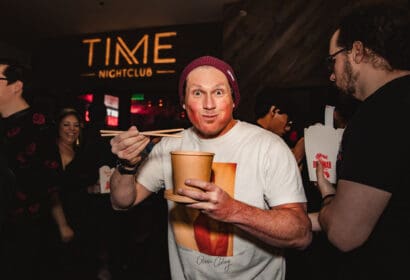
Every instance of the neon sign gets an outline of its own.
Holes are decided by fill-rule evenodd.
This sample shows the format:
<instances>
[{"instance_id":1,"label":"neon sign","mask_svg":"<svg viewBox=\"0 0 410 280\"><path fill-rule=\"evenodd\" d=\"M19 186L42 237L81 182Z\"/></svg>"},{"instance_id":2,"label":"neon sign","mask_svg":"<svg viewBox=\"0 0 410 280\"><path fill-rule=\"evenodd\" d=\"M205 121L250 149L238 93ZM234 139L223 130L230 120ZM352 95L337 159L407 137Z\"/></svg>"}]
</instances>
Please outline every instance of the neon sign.
<instances>
[{"instance_id":1,"label":"neon sign","mask_svg":"<svg viewBox=\"0 0 410 280\"><path fill-rule=\"evenodd\" d=\"M80 75L84 77L95 77L99 79L105 79L128 78L136 79L141 78L149 78L155 75L174 74L175 72L174 66L177 60L174 56L170 55L170 51L174 49L174 42L177 36L177 32L157 32L152 35L144 34L137 40L133 40L133 43L127 42L122 36L108 37L95 37L83 39L82 43L87 53L87 66L89 71Z\"/></svg>"}]
</instances>

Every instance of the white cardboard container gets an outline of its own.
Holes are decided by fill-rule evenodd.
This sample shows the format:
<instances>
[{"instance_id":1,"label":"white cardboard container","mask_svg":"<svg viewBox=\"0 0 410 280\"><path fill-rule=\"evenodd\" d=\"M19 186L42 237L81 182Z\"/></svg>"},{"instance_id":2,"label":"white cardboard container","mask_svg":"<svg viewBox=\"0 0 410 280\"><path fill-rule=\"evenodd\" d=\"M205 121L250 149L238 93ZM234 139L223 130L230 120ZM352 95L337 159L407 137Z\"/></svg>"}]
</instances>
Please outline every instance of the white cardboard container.
<instances>
[{"instance_id":1,"label":"white cardboard container","mask_svg":"<svg viewBox=\"0 0 410 280\"><path fill-rule=\"evenodd\" d=\"M319 160L324 167L324 175L327 180L334 184L336 183L336 165L337 155L339 151L340 144L344 130L340 128L335 129L333 125L333 117L334 107L332 106L326 105L325 112L325 125L319 123L308 127L304 131L305 149L308 167L309 177L311 181L317 181L316 174L316 167Z\"/></svg>"},{"instance_id":2,"label":"white cardboard container","mask_svg":"<svg viewBox=\"0 0 410 280\"><path fill-rule=\"evenodd\" d=\"M110 167L106 165L99 167L99 175L100 189L100 193L110 193L110 178L113 173L115 169L116 168L110 168Z\"/></svg>"}]
</instances>

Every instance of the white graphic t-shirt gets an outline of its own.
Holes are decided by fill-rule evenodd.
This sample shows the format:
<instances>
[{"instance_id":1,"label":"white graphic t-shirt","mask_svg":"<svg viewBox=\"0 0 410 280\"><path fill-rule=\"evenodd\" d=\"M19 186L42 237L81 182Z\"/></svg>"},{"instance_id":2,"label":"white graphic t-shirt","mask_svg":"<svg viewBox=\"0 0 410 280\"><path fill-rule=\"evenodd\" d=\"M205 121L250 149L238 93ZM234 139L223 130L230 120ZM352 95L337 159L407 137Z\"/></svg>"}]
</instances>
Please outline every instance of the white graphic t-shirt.
<instances>
[{"instance_id":1,"label":"white graphic t-shirt","mask_svg":"<svg viewBox=\"0 0 410 280\"><path fill-rule=\"evenodd\" d=\"M232 129L222 136L214 139L200 139L191 128L183 131L183 138L163 138L154 148L138 173L137 180L150 191L156 192L164 187L168 190L173 188L170 152L175 150L215 152L212 168L212 181L237 200L262 209L267 209L280 204L306 201L298 167L291 151L279 136L249 123L239 121ZM183 204L168 200L169 220L168 232L169 246L169 254L172 278L177 280L188 279L285 279L285 263L281 251L270 246L232 225L215 221L197 210L188 208Z\"/></svg>"}]
</instances>

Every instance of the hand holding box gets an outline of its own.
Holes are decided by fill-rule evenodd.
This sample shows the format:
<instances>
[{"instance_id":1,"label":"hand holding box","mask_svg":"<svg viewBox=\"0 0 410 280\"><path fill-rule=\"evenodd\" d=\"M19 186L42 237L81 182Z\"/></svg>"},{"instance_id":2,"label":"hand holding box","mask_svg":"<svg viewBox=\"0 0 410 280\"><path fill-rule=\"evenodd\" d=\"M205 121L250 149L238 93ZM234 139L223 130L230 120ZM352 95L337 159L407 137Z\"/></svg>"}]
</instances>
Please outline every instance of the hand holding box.
<instances>
[{"instance_id":1,"label":"hand holding box","mask_svg":"<svg viewBox=\"0 0 410 280\"><path fill-rule=\"evenodd\" d=\"M109 193L110 191L110 178L113 173L115 169L116 168L110 168L110 167L106 165L99 167L99 175L100 189L100 193Z\"/></svg>"},{"instance_id":2,"label":"hand holding box","mask_svg":"<svg viewBox=\"0 0 410 280\"><path fill-rule=\"evenodd\" d=\"M308 127L304 133L306 155L308 166L309 177L311 181L317 181L316 174L316 167L319 160L323 164L325 178L332 183L336 183L336 161L344 129L335 129L333 126L333 115L334 107L327 105L325 111L325 125L321 124L316 124Z\"/></svg>"}]
</instances>

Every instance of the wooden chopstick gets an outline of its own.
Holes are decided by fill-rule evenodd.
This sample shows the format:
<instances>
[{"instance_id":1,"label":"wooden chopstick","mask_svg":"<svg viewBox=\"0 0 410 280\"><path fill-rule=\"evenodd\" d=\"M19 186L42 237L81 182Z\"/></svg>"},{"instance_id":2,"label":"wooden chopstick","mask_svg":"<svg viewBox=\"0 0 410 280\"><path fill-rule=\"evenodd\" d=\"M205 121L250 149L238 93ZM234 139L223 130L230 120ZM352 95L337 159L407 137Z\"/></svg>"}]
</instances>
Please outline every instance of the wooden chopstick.
<instances>
[{"instance_id":1,"label":"wooden chopstick","mask_svg":"<svg viewBox=\"0 0 410 280\"><path fill-rule=\"evenodd\" d=\"M141 132L140 134L145 135L143 136L148 136L165 137L169 137L180 138L183 136L179 134L172 134L154 133L147 133ZM118 135L120 134L118 133L110 133L112 134L107 133L103 133L102 132L101 137L114 137Z\"/></svg>"},{"instance_id":2,"label":"wooden chopstick","mask_svg":"<svg viewBox=\"0 0 410 280\"><path fill-rule=\"evenodd\" d=\"M183 131L185 129L181 128L177 128L177 129L156 130L150 131L144 131L139 133L146 136L169 137L173 137L178 138L182 137L181 135L177 134L168 134L170 133ZM112 137L124 132L126 131L116 130L100 130L100 133L102 137Z\"/></svg>"},{"instance_id":3,"label":"wooden chopstick","mask_svg":"<svg viewBox=\"0 0 410 280\"><path fill-rule=\"evenodd\" d=\"M179 132L184 130L184 128L177 128L175 129L170 129L160 130L144 131L140 133L164 133L175 132ZM126 131L118 130L100 130L100 133L116 133L118 134L124 132Z\"/></svg>"},{"instance_id":4,"label":"wooden chopstick","mask_svg":"<svg viewBox=\"0 0 410 280\"><path fill-rule=\"evenodd\" d=\"M165 133L180 132L184 130L184 128L178 128L174 129L170 129L160 130L146 131L140 132L143 133Z\"/></svg>"},{"instance_id":5,"label":"wooden chopstick","mask_svg":"<svg viewBox=\"0 0 410 280\"><path fill-rule=\"evenodd\" d=\"M149 133L141 132L143 133L139 133L145 136L149 136L164 137L169 137L180 138L183 136L179 134L173 134L157 133Z\"/></svg>"},{"instance_id":6,"label":"wooden chopstick","mask_svg":"<svg viewBox=\"0 0 410 280\"><path fill-rule=\"evenodd\" d=\"M100 133L114 133L118 134L126 131L116 130L100 130Z\"/></svg>"}]
</instances>

